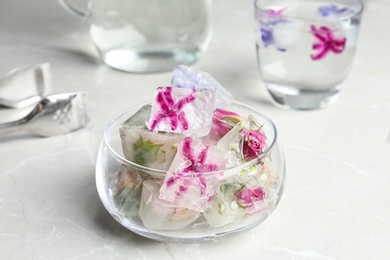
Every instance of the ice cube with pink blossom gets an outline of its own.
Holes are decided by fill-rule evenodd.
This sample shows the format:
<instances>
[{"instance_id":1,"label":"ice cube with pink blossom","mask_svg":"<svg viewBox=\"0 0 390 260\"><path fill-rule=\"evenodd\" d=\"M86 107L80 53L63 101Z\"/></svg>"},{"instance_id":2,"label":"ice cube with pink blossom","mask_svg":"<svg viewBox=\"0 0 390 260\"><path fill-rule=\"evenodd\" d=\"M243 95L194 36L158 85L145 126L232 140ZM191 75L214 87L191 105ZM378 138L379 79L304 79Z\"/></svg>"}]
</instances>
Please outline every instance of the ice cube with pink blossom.
<instances>
[{"instance_id":1,"label":"ice cube with pink blossom","mask_svg":"<svg viewBox=\"0 0 390 260\"><path fill-rule=\"evenodd\" d=\"M206 136L202 138L204 140L210 143L215 144L225 135L236 125L242 120L241 116L235 112L222 109L215 109L213 113L213 118L210 133Z\"/></svg>"},{"instance_id":2,"label":"ice cube with pink blossom","mask_svg":"<svg viewBox=\"0 0 390 260\"><path fill-rule=\"evenodd\" d=\"M212 119L214 100L215 102L215 90L203 88L192 89L188 88L180 88L169 86L159 86L155 92L155 97L152 103L152 109L150 118L146 123L147 127L153 132L163 131L165 132L182 133L188 136L206 136L210 131Z\"/></svg>"},{"instance_id":3,"label":"ice cube with pink blossom","mask_svg":"<svg viewBox=\"0 0 390 260\"><path fill-rule=\"evenodd\" d=\"M216 93L216 98L214 108L224 108L233 102L234 98L232 94L228 91L215 79L209 74L196 69L197 68L180 65L175 67L172 75L171 84L172 86L182 88L188 88L193 89L204 88L212 90L215 89Z\"/></svg>"},{"instance_id":4,"label":"ice cube with pink blossom","mask_svg":"<svg viewBox=\"0 0 390 260\"><path fill-rule=\"evenodd\" d=\"M263 186L263 182L261 178L261 172L259 172L255 175L244 175L246 176L236 175L223 181L218 192L216 193L215 198L209 208L204 212L204 216L212 227L219 227L238 220L241 220L249 216L263 212L267 207L268 204L266 200L267 194L267 189Z\"/></svg>"},{"instance_id":5,"label":"ice cube with pink blossom","mask_svg":"<svg viewBox=\"0 0 390 260\"><path fill-rule=\"evenodd\" d=\"M219 187L223 175L223 171L219 171L224 169L229 155L227 150L222 150L215 146L197 139L187 137L182 140L178 148L178 151L173 161L169 170L166 175L160 191L160 198L173 203L179 207L187 208L195 211L202 212L209 206L214 197L215 193Z\"/></svg>"},{"instance_id":6,"label":"ice cube with pink blossom","mask_svg":"<svg viewBox=\"0 0 390 260\"><path fill-rule=\"evenodd\" d=\"M226 225L235 221L241 220L245 218L245 209L240 207L235 200L235 194L237 193L245 187L245 183L235 182L225 182L221 183L220 188L216 194L215 193L214 199L211 204L203 214L210 226L215 227L220 227Z\"/></svg>"},{"instance_id":7,"label":"ice cube with pink blossom","mask_svg":"<svg viewBox=\"0 0 390 260\"><path fill-rule=\"evenodd\" d=\"M144 181L143 186L140 205L139 216L145 227L158 230L176 230L184 228L189 225L197 219L200 215L200 213L191 210L183 207L178 207L172 203L165 200L159 199L159 190L161 185L161 181L152 180Z\"/></svg>"},{"instance_id":8,"label":"ice cube with pink blossom","mask_svg":"<svg viewBox=\"0 0 390 260\"><path fill-rule=\"evenodd\" d=\"M251 115L247 115L249 116L244 119L225 135L218 141L217 146L223 150L229 151L229 155L230 155L227 167L233 167L241 164L256 158L260 156L267 147L266 137L262 130L262 125Z\"/></svg>"}]
</instances>

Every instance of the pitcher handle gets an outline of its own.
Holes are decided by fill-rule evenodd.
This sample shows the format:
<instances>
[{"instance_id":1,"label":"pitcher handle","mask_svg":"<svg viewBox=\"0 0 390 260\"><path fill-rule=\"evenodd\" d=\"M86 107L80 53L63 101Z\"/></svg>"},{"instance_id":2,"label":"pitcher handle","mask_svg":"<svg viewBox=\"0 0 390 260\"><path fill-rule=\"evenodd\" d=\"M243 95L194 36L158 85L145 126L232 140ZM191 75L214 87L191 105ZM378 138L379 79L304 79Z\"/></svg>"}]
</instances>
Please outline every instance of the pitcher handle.
<instances>
[{"instance_id":1,"label":"pitcher handle","mask_svg":"<svg viewBox=\"0 0 390 260\"><path fill-rule=\"evenodd\" d=\"M68 0L58 0L59 4L67 11L71 14L77 17L84 19L86 19L87 15L87 12L83 11L80 10L73 5L68 2Z\"/></svg>"}]
</instances>

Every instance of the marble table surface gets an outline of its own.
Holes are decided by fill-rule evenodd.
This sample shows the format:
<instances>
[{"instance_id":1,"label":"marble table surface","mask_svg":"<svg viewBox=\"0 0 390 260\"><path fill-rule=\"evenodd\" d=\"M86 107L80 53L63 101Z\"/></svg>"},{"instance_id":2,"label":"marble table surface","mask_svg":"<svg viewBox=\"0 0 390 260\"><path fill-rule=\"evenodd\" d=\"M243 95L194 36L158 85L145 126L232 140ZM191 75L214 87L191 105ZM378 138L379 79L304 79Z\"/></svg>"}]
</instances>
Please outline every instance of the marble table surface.
<instances>
[{"instance_id":1,"label":"marble table surface","mask_svg":"<svg viewBox=\"0 0 390 260\"><path fill-rule=\"evenodd\" d=\"M367 2L354 66L336 103L327 109L312 111L288 111L273 106L261 80L256 63L253 26L253 1L213 0L214 36L206 54L195 66L199 69L210 73L239 100L265 112L273 119L278 129L287 164L287 176L284 196L274 213L263 223L250 231L219 242L186 244L156 242L139 236L122 227L105 210L98 196L95 183L95 162L104 127L112 117L131 105L151 98L149 94L157 85L169 83L171 73L134 74L117 71L101 63L88 35L88 24L70 15L54 0L2 0L0 4L0 75L4 75L13 68L47 62L51 64L53 81L52 94L84 90L88 96L87 108L91 121L84 129L64 135L48 138L0 136L0 259L267 259L390 259L390 32L389 28L390 4L389 0L372 0Z\"/></svg>"}]
</instances>

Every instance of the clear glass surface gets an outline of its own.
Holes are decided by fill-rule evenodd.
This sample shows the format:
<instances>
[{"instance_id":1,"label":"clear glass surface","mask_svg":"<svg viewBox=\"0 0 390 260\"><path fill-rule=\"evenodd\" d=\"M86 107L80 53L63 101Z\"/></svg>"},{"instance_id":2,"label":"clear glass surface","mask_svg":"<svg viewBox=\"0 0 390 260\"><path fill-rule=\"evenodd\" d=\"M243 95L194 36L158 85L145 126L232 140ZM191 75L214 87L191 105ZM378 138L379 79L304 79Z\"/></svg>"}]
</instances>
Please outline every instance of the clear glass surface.
<instances>
[{"instance_id":1,"label":"clear glass surface","mask_svg":"<svg viewBox=\"0 0 390 260\"><path fill-rule=\"evenodd\" d=\"M190 65L197 61L203 54L207 48L212 36L211 15L211 0L199 0L195 1L189 0L142 1L136 0L90 0L88 17L90 24L90 34L93 41L99 51L104 62L114 68L125 71L134 72L156 72L172 70L177 65Z\"/></svg>"},{"instance_id":2,"label":"clear glass surface","mask_svg":"<svg viewBox=\"0 0 390 260\"><path fill-rule=\"evenodd\" d=\"M263 80L276 105L287 108L307 110L327 107L335 101L352 66L356 49L363 8L363 4L358 0L317 0L313 1L303 0L292 1L280 0L275 1L263 0L255 0L255 15L257 39L256 44L259 69Z\"/></svg>"},{"instance_id":3,"label":"clear glass surface","mask_svg":"<svg viewBox=\"0 0 390 260\"><path fill-rule=\"evenodd\" d=\"M131 231L148 238L161 241L171 241L188 242L216 240L226 237L254 228L265 220L274 210L282 196L285 177L285 163L282 150L277 141L277 132L274 124L266 115L242 104L234 102L227 109L243 115L252 114L263 126L263 131L267 137L267 149L259 156L239 166L214 172L206 172L200 173L206 181L210 179L219 180L218 187L210 205L204 212L194 212L186 210L175 210L173 215L167 218L163 227L153 227L146 221L161 217L166 209L166 203L158 199L142 201L139 194L152 191L161 187L152 187L151 183L159 183L169 172L148 168L124 159L119 131L121 124L138 111L145 103L137 105L128 109L111 121L105 129L104 136L99 150L96 168L96 182L99 195L106 209L118 222ZM218 202L225 191L237 184L237 179L246 182L254 182L268 192L263 201L254 208L233 207L226 210ZM130 187L136 187L138 194L130 191L129 196L135 195L124 204L118 202L116 197L118 193L118 186L123 187L122 183L131 183ZM154 208L149 213L144 211L149 207Z\"/></svg>"}]
</instances>

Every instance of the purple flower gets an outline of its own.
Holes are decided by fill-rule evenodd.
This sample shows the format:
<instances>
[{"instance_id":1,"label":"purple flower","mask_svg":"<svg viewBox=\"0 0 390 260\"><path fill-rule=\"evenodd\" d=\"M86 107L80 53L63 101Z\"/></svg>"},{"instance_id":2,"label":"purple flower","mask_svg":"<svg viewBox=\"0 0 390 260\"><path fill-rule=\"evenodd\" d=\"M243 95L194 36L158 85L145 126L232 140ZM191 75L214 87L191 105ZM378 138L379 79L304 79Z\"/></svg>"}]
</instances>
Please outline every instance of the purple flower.
<instances>
[{"instance_id":1,"label":"purple flower","mask_svg":"<svg viewBox=\"0 0 390 260\"><path fill-rule=\"evenodd\" d=\"M266 47L274 43L273 34L271 29L261 28L260 30L261 34L261 38L263 42L265 47Z\"/></svg>"},{"instance_id":2,"label":"purple flower","mask_svg":"<svg viewBox=\"0 0 390 260\"><path fill-rule=\"evenodd\" d=\"M272 27L278 24L279 23L283 23L287 21L284 18L283 13L287 8L288 7L284 7L278 10L274 9L268 9L267 12L266 16L267 21L266 26L262 26L260 29L261 37L261 39L264 45L264 47L266 47L275 43L274 40ZM287 49L280 48L276 48L280 51L284 51Z\"/></svg>"},{"instance_id":3,"label":"purple flower","mask_svg":"<svg viewBox=\"0 0 390 260\"><path fill-rule=\"evenodd\" d=\"M348 11L349 11L349 9L345 7L344 8L340 8L336 5L331 5L327 6L322 6L318 9L322 16L326 17L328 16L337 15L335 16L341 15Z\"/></svg>"},{"instance_id":4,"label":"purple flower","mask_svg":"<svg viewBox=\"0 0 390 260\"><path fill-rule=\"evenodd\" d=\"M344 37L340 39L336 39L331 30L327 27L323 26L318 29L313 25L312 24L311 29L311 30L313 34L317 40L317 42L313 43L312 48L312 49L317 51L317 53L311 55L312 60L318 60L324 58L327 54L330 51L336 54L339 54L343 52L345 48L346 42L346 38Z\"/></svg>"}]
</instances>

